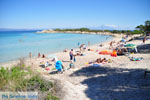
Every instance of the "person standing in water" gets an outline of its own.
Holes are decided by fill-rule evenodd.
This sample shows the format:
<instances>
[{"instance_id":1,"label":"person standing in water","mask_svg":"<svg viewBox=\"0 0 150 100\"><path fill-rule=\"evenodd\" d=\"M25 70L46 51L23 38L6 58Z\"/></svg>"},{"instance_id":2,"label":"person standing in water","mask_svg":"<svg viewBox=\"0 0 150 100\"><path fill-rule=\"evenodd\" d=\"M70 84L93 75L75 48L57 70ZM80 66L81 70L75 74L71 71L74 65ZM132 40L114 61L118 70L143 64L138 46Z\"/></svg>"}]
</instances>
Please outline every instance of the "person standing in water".
<instances>
[{"instance_id":1,"label":"person standing in water","mask_svg":"<svg viewBox=\"0 0 150 100\"><path fill-rule=\"evenodd\" d=\"M38 58L42 57L41 56L40 52L39 54L38 52Z\"/></svg>"},{"instance_id":2,"label":"person standing in water","mask_svg":"<svg viewBox=\"0 0 150 100\"><path fill-rule=\"evenodd\" d=\"M29 56L30 60L32 57L32 53L30 51Z\"/></svg>"},{"instance_id":3,"label":"person standing in water","mask_svg":"<svg viewBox=\"0 0 150 100\"><path fill-rule=\"evenodd\" d=\"M45 55L43 53L42 58L45 58Z\"/></svg>"},{"instance_id":4,"label":"person standing in water","mask_svg":"<svg viewBox=\"0 0 150 100\"><path fill-rule=\"evenodd\" d=\"M80 46L80 42L78 42L78 48Z\"/></svg>"},{"instance_id":5,"label":"person standing in water","mask_svg":"<svg viewBox=\"0 0 150 100\"><path fill-rule=\"evenodd\" d=\"M90 46L90 41L88 41L88 46Z\"/></svg>"}]
</instances>

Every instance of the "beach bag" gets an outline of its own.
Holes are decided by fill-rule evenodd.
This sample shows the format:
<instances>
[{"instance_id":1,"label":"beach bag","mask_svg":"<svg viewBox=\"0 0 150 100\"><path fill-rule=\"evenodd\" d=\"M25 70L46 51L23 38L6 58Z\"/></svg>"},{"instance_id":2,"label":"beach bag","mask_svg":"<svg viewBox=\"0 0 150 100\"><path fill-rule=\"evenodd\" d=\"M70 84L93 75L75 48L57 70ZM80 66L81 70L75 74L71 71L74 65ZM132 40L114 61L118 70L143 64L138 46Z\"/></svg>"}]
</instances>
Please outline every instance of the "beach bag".
<instances>
[{"instance_id":1,"label":"beach bag","mask_svg":"<svg viewBox=\"0 0 150 100\"><path fill-rule=\"evenodd\" d=\"M133 61L139 61L143 60L143 58L139 58L131 57L130 60Z\"/></svg>"},{"instance_id":2,"label":"beach bag","mask_svg":"<svg viewBox=\"0 0 150 100\"><path fill-rule=\"evenodd\" d=\"M111 54L112 57L117 57L117 53L115 49Z\"/></svg>"},{"instance_id":3,"label":"beach bag","mask_svg":"<svg viewBox=\"0 0 150 100\"><path fill-rule=\"evenodd\" d=\"M51 69L48 67L46 67L45 70L49 71Z\"/></svg>"}]
</instances>

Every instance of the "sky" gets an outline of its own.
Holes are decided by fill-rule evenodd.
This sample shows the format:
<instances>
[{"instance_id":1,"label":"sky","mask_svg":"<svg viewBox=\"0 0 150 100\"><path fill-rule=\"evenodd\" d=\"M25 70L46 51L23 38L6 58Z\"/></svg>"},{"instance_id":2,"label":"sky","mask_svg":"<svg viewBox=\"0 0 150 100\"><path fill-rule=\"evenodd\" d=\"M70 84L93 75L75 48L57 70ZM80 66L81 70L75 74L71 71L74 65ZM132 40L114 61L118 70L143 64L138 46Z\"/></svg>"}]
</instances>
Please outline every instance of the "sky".
<instances>
[{"instance_id":1,"label":"sky","mask_svg":"<svg viewBox=\"0 0 150 100\"><path fill-rule=\"evenodd\" d=\"M144 24L145 20L150 20L150 0L0 0L0 28L4 28L25 29L40 29L61 28L70 28L91 27L100 27L105 26L123 29L134 29L137 25Z\"/></svg>"}]
</instances>

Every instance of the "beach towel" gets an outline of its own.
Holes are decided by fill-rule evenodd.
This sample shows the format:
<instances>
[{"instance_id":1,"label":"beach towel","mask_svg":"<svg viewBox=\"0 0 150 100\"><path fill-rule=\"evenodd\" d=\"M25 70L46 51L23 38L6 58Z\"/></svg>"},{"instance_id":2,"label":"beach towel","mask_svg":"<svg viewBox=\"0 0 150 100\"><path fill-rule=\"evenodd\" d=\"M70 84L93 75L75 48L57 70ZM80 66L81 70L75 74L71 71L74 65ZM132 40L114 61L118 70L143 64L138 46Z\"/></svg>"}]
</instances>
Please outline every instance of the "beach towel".
<instances>
[{"instance_id":1,"label":"beach towel","mask_svg":"<svg viewBox=\"0 0 150 100\"><path fill-rule=\"evenodd\" d=\"M100 64L94 64L90 66L94 67L100 67L102 65Z\"/></svg>"},{"instance_id":2,"label":"beach towel","mask_svg":"<svg viewBox=\"0 0 150 100\"><path fill-rule=\"evenodd\" d=\"M144 59L142 57L138 58L134 57L130 57L128 58L132 61L140 61Z\"/></svg>"},{"instance_id":3,"label":"beach towel","mask_svg":"<svg viewBox=\"0 0 150 100\"><path fill-rule=\"evenodd\" d=\"M102 50L104 51L100 51L99 54L108 55L109 55L113 52L106 50Z\"/></svg>"},{"instance_id":4,"label":"beach towel","mask_svg":"<svg viewBox=\"0 0 150 100\"><path fill-rule=\"evenodd\" d=\"M40 64L45 64L44 61L41 61Z\"/></svg>"}]
</instances>

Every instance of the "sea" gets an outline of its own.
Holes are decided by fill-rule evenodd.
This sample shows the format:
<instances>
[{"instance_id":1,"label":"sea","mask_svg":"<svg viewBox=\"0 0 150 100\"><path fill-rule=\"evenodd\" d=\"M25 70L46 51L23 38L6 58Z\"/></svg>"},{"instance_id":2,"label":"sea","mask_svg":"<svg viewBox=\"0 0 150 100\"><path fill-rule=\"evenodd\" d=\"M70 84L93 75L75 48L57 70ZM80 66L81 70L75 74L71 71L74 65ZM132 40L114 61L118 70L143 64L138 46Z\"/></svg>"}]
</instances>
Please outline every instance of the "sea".
<instances>
[{"instance_id":1,"label":"sea","mask_svg":"<svg viewBox=\"0 0 150 100\"><path fill-rule=\"evenodd\" d=\"M112 36L104 35L86 34L67 33L49 33L51 34L45 33L34 33L37 31L0 31L0 63L2 63L17 60L22 57L27 58L29 57L29 52L31 52L33 56L37 56L39 54L37 53L46 54L54 53L62 51L66 48L69 49L78 48L79 43L80 44L84 44L88 45L88 44L92 45L105 42L108 41L113 38Z\"/></svg>"}]
</instances>

